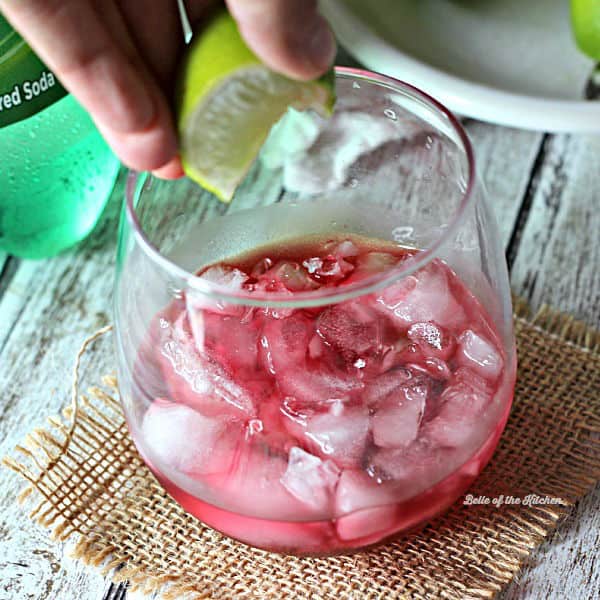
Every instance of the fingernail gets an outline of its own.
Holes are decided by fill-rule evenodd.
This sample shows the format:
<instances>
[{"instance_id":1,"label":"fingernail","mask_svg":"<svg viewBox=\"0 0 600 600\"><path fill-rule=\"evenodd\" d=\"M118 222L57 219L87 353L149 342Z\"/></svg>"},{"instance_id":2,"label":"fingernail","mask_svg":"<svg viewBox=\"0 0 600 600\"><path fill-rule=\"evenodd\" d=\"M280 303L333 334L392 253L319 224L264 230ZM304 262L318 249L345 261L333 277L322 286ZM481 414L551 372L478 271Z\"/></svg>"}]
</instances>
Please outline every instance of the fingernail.
<instances>
[{"instance_id":1,"label":"fingernail","mask_svg":"<svg viewBox=\"0 0 600 600\"><path fill-rule=\"evenodd\" d=\"M310 34L306 49L307 58L313 67L320 70L325 70L331 65L334 59L336 50L336 45L334 37L329 27L324 20L318 20L317 24Z\"/></svg>"},{"instance_id":2,"label":"fingernail","mask_svg":"<svg viewBox=\"0 0 600 600\"><path fill-rule=\"evenodd\" d=\"M163 179L177 179L183 177L185 174L183 170L179 156L176 156L164 165L152 171L153 175Z\"/></svg>"}]
</instances>

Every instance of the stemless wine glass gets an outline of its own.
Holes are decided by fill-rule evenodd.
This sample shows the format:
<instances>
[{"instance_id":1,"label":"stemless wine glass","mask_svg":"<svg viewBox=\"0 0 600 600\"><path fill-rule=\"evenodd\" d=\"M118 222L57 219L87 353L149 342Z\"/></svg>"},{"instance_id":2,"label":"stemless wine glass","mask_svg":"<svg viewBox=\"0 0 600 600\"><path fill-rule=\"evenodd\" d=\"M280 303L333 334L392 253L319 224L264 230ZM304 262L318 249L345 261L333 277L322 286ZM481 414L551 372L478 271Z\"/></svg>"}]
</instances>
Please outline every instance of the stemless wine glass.
<instances>
[{"instance_id":1,"label":"stemless wine glass","mask_svg":"<svg viewBox=\"0 0 600 600\"><path fill-rule=\"evenodd\" d=\"M291 111L272 131L263 150L229 206L221 203L189 180L163 181L144 174L130 173L120 234L115 300L119 385L124 411L137 448L166 491L190 513L224 534L260 548L298 554L327 554L362 548L420 525L453 504L489 461L504 427L512 400L516 363L507 272L495 222L484 201L484 190L476 175L471 145L459 123L442 105L407 84L365 70L336 69L337 104L330 120Z\"/></svg>"}]
</instances>

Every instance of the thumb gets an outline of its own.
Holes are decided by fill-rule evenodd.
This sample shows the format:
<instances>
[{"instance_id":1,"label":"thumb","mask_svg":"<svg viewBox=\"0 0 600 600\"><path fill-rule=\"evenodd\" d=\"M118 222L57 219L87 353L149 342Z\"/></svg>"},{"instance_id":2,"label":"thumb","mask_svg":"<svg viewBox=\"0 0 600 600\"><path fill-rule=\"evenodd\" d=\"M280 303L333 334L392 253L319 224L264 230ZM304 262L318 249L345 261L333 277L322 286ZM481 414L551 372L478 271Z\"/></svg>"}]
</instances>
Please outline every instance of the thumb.
<instances>
[{"instance_id":1,"label":"thumb","mask_svg":"<svg viewBox=\"0 0 600 600\"><path fill-rule=\"evenodd\" d=\"M312 79L321 75L329 68L333 61L336 49L335 39L325 19L318 13L316 0L226 0L229 10L237 23L241 34L251 48L265 64L277 71L296 79Z\"/></svg>"}]
</instances>

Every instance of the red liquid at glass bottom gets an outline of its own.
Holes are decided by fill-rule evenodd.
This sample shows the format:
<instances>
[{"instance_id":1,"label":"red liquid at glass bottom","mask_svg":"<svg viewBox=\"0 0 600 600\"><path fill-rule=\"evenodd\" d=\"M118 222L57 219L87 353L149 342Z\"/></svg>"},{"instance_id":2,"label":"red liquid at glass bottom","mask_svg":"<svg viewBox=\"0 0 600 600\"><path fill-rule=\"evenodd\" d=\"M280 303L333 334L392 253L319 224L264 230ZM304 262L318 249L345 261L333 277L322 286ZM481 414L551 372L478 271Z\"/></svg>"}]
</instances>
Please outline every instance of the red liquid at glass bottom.
<instances>
[{"instance_id":1,"label":"red liquid at glass bottom","mask_svg":"<svg viewBox=\"0 0 600 600\"><path fill-rule=\"evenodd\" d=\"M223 304L191 291L158 314L136 365L133 385L152 401L139 426L129 422L138 448L168 493L187 510L209 526L253 546L286 553L324 555L367 546L420 525L450 506L468 487L490 459L509 415L515 372L484 309L445 262L436 259L406 278L370 294L332 305L309 308L265 308ZM358 238L312 240L263 249L200 271L200 277L262 297L272 292L292 299L299 291L338 289L374 275L412 258L416 252Z\"/></svg>"}]
</instances>

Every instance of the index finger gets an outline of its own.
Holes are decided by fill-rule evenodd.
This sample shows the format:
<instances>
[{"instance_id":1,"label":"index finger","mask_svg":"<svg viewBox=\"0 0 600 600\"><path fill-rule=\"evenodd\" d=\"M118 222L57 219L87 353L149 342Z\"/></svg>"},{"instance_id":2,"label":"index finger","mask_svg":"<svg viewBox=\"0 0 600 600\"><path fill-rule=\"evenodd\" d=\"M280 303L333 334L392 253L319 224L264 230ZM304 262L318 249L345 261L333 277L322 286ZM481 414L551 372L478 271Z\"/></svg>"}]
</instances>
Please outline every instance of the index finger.
<instances>
[{"instance_id":1,"label":"index finger","mask_svg":"<svg viewBox=\"0 0 600 600\"><path fill-rule=\"evenodd\" d=\"M23 36L37 54L55 73L64 85L90 113L99 128L124 162L137 169L153 169L163 165L175 155L177 144L167 105L158 86L147 73L141 61L116 42L89 0L0 0L0 7L7 18ZM151 140L151 147L141 140Z\"/></svg>"},{"instance_id":2,"label":"index finger","mask_svg":"<svg viewBox=\"0 0 600 600\"><path fill-rule=\"evenodd\" d=\"M296 79L313 79L324 73L332 64L336 48L335 40L327 22L319 13L316 0L226 0L227 5L239 28L241 34L252 49L271 68Z\"/></svg>"}]
</instances>

